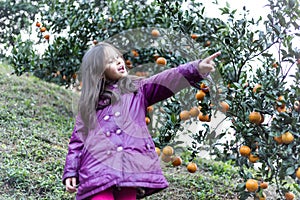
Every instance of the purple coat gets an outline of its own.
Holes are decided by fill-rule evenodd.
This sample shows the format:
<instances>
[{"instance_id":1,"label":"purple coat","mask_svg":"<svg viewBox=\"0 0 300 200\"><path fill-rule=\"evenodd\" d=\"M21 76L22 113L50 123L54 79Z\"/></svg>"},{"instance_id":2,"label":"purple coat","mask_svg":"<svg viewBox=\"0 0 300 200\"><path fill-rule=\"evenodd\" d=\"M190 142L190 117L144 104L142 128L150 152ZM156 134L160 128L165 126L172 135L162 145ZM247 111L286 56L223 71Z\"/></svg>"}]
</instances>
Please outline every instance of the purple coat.
<instances>
[{"instance_id":1,"label":"purple coat","mask_svg":"<svg viewBox=\"0 0 300 200\"><path fill-rule=\"evenodd\" d=\"M139 88L136 93L129 93L121 95L120 101L112 105L107 106L97 112L98 122L98 126L85 137L82 132L83 123L79 116L77 117L75 126L71 137L63 175L63 183L65 183L65 179L69 177L77 177L79 181L78 189L76 199L81 200L100 192L112 186L123 187L132 187L141 188L144 192L137 195L138 199L151 194L168 187L168 183L165 178L162 172L159 159L155 150L155 146L152 139L145 122L146 109L147 107L171 96L182 89L191 85L196 87L196 83L205 78L200 75L197 68L199 61L195 61L162 72L149 78L143 79L139 82ZM118 91L117 86L114 90Z\"/></svg>"}]
</instances>

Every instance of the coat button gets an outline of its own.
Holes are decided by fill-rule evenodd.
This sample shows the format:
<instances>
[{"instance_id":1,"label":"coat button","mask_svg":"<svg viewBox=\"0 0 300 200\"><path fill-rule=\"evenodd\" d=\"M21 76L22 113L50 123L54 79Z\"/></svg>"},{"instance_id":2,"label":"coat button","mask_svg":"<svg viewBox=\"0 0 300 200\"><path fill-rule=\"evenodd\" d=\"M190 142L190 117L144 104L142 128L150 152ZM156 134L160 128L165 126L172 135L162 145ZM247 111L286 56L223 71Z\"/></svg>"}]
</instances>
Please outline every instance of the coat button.
<instances>
[{"instance_id":1,"label":"coat button","mask_svg":"<svg viewBox=\"0 0 300 200\"><path fill-rule=\"evenodd\" d=\"M111 151L109 149L106 153L108 154L106 155L110 155L111 153Z\"/></svg>"},{"instance_id":2,"label":"coat button","mask_svg":"<svg viewBox=\"0 0 300 200\"><path fill-rule=\"evenodd\" d=\"M107 137L111 136L111 135L110 131L108 131L105 133Z\"/></svg>"},{"instance_id":3,"label":"coat button","mask_svg":"<svg viewBox=\"0 0 300 200\"><path fill-rule=\"evenodd\" d=\"M110 118L109 115L106 115L103 119L106 121Z\"/></svg>"},{"instance_id":4,"label":"coat button","mask_svg":"<svg viewBox=\"0 0 300 200\"><path fill-rule=\"evenodd\" d=\"M123 150L123 147L122 146L118 146L117 149L118 153L119 152Z\"/></svg>"},{"instance_id":5,"label":"coat button","mask_svg":"<svg viewBox=\"0 0 300 200\"><path fill-rule=\"evenodd\" d=\"M117 135L121 134L122 130L120 129L119 128L116 132L116 134L119 134Z\"/></svg>"},{"instance_id":6,"label":"coat button","mask_svg":"<svg viewBox=\"0 0 300 200\"><path fill-rule=\"evenodd\" d=\"M120 116L121 113L117 111L117 113L116 111L114 115L117 117Z\"/></svg>"},{"instance_id":7,"label":"coat button","mask_svg":"<svg viewBox=\"0 0 300 200\"><path fill-rule=\"evenodd\" d=\"M151 145L150 144L146 144L147 149L150 150L151 149Z\"/></svg>"}]
</instances>

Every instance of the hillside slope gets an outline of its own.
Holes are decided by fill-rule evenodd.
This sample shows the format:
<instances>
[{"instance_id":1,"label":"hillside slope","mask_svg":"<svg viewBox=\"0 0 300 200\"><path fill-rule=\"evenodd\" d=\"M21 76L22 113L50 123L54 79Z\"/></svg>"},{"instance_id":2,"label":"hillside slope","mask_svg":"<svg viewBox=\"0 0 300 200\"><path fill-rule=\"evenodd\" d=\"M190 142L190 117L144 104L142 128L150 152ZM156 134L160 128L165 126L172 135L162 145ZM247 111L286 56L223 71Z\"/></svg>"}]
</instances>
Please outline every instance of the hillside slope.
<instances>
[{"instance_id":1,"label":"hillside slope","mask_svg":"<svg viewBox=\"0 0 300 200\"><path fill-rule=\"evenodd\" d=\"M0 66L0 149L0 199L48 199L70 199L73 197L65 192L61 182L61 178L67 146L74 122L72 110L72 100L75 96L71 92L55 85L49 84L41 81L36 78L23 76L19 77L13 75L9 75L9 70L3 66Z\"/></svg>"}]
</instances>

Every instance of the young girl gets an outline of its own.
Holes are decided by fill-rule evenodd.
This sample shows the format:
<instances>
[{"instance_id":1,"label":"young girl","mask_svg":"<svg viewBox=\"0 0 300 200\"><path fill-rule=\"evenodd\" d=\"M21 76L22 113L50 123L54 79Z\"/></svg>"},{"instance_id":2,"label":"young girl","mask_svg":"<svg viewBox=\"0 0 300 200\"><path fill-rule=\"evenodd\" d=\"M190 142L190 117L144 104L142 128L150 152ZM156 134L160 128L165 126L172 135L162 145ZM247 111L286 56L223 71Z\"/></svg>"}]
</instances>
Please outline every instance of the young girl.
<instances>
[{"instance_id":1,"label":"young girl","mask_svg":"<svg viewBox=\"0 0 300 200\"><path fill-rule=\"evenodd\" d=\"M79 111L69 145L63 176L63 181L68 192L77 192L76 199L107 200L131 200L145 197L168 187L168 183L163 175L153 141L149 133L145 122L146 108L173 95L177 92L190 85L194 86L214 69L213 61L220 53L216 53L200 61L195 61L166 70L149 78L140 78L128 75L122 55L116 48L109 44L103 42L94 46L84 55L81 68L83 87L78 107Z\"/></svg>"}]
</instances>

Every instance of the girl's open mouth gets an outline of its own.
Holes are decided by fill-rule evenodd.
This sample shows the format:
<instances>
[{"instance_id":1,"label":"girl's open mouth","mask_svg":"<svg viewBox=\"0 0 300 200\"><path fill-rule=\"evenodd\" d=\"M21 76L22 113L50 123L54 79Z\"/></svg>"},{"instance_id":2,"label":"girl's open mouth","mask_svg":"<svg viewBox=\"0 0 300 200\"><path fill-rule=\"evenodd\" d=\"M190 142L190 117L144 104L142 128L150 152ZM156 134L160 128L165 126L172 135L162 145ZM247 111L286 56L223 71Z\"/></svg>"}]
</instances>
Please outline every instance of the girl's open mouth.
<instances>
[{"instance_id":1,"label":"girl's open mouth","mask_svg":"<svg viewBox=\"0 0 300 200\"><path fill-rule=\"evenodd\" d=\"M124 72L125 71L125 67L123 65L119 67L118 70L120 72Z\"/></svg>"}]
</instances>

